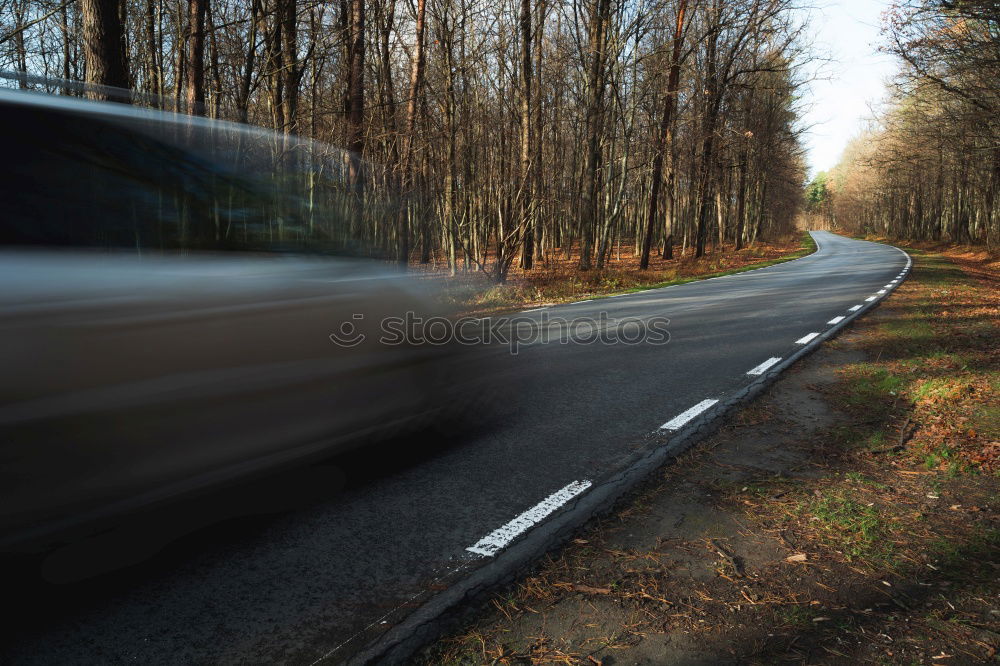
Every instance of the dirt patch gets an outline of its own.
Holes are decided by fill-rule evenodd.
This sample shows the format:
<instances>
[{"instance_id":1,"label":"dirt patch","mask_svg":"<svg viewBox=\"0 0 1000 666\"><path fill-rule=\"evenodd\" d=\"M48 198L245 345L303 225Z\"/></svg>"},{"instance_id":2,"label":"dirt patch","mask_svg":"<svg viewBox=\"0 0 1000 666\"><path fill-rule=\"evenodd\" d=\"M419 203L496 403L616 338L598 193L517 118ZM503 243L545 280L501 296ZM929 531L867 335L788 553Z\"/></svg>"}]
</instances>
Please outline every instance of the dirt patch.
<instances>
[{"instance_id":1,"label":"dirt patch","mask_svg":"<svg viewBox=\"0 0 1000 666\"><path fill-rule=\"evenodd\" d=\"M881 308L785 375L766 395L733 417L730 424L635 491L613 515L596 522L526 578L495 596L473 624L425 650L422 663L715 664L829 663L956 664L993 662L1000 647L1000 598L996 490L1000 484L989 426L972 427L970 421L995 403L997 320L993 271L983 261L970 273L936 255L917 257L914 274ZM927 401L926 381L942 380L940 398Z\"/></svg>"}]
</instances>

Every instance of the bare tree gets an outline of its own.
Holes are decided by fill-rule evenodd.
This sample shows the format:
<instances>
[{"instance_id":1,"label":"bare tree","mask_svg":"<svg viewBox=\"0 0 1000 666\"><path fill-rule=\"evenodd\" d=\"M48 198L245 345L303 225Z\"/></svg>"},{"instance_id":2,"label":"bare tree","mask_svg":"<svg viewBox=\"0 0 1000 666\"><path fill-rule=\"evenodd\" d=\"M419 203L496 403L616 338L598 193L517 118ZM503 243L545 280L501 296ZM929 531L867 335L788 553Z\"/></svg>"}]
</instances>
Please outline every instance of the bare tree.
<instances>
[{"instance_id":1,"label":"bare tree","mask_svg":"<svg viewBox=\"0 0 1000 666\"><path fill-rule=\"evenodd\" d=\"M84 58L86 75L86 82L98 86L107 86L121 88L129 88L128 70L126 62L119 0L82 0ZM113 98L104 90L92 89L88 91L88 97L100 100L108 100ZM124 101L116 97L114 101Z\"/></svg>"},{"instance_id":2,"label":"bare tree","mask_svg":"<svg viewBox=\"0 0 1000 666\"><path fill-rule=\"evenodd\" d=\"M186 99L188 112L193 115L205 115L205 90L204 86L205 70L204 60L205 44L205 21L208 0L188 0L188 33L187 94Z\"/></svg>"}]
</instances>

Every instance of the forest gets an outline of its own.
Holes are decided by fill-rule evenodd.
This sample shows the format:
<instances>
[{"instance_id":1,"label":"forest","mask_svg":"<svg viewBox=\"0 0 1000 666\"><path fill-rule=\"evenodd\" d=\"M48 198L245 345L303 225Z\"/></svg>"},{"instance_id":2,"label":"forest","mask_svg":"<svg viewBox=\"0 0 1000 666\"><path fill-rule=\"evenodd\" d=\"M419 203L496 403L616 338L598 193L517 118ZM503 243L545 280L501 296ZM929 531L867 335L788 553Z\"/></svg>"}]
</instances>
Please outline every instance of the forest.
<instances>
[{"instance_id":1,"label":"forest","mask_svg":"<svg viewBox=\"0 0 1000 666\"><path fill-rule=\"evenodd\" d=\"M796 105L802 92L803 26L792 0L404 0L0 0L0 69L28 74L8 78L7 85L118 101L257 126L347 150L346 186L353 200L347 232L381 256L405 264L438 262L452 271L479 271L502 283L513 265L525 270L559 252L583 270L604 268L624 246L643 267L684 252L697 256L736 249L793 230L805 176ZM88 82L89 87L62 85L59 80ZM131 90L123 100L107 87ZM221 227L209 243L225 241Z\"/></svg>"},{"instance_id":2,"label":"forest","mask_svg":"<svg viewBox=\"0 0 1000 666\"><path fill-rule=\"evenodd\" d=\"M884 17L885 51L895 56L900 65L886 109L872 122L870 127L848 145L839 164L829 173L820 174L810 189L810 208L821 211L832 222L848 230L899 239L996 246L1000 240L1000 215L996 209L1000 187L1000 47L1000 6L992 0L944 2L937 0L911 0L900 4Z\"/></svg>"}]
</instances>

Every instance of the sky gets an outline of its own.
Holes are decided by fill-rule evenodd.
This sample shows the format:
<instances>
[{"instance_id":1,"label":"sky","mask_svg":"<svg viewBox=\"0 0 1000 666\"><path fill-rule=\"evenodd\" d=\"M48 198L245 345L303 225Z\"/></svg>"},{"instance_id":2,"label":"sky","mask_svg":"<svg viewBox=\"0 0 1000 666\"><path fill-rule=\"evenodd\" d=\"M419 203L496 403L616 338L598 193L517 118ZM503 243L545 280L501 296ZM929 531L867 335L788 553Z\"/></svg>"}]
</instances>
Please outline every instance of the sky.
<instances>
[{"instance_id":1,"label":"sky","mask_svg":"<svg viewBox=\"0 0 1000 666\"><path fill-rule=\"evenodd\" d=\"M815 70L820 79L813 81L806 96L807 109L804 120L811 127L805 139L811 178L816 172L830 169L836 165L847 143L863 129L866 119L871 117L873 108L885 95L884 81L897 69L892 56L879 53L881 15L890 3L886 0L820 0L811 13L810 33L814 36L812 45L817 54L832 59Z\"/></svg>"}]
</instances>

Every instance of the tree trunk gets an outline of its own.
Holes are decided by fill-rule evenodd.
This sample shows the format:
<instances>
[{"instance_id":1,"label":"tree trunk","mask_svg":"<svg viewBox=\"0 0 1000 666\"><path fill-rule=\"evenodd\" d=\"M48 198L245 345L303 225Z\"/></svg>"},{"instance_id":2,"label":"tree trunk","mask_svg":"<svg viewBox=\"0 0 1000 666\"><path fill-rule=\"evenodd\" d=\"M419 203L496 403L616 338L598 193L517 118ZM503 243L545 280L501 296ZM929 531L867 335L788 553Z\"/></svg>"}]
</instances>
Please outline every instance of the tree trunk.
<instances>
[{"instance_id":1,"label":"tree trunk","mask_svg":"<svg viewBox=\"0 0 1000 666\"><path fill-rule=\"evenodd\" d=\"M588 93L588 101L586 111L586 147L582 204L580 217L581 239L581 254L579 266L580 270L589 270L591 266L598 205L598 182L602 158L600 141L602 130L603 100L606 86L605 48L606 36L609 22L610 0L596 0L596 5L590 18L589 37L590 62L587 81Z\"/></svg>"},{"instance_id":2,"label":"tree trunk","mask_svg":"<svg viewBox=\"0 0 1000 666\"><path fill-rule=\"evenodd\" d=\"M356 189L361 185L361 159L364 147L363 123L364 117L365 31L365 0L351 0L350 35L350 67L348 83L348 92L349 106L347 122L348 128L348 149L351 153L349 178L352 187Z\"/></svg>"},{"instance_id":3,"label":"tree trunk","mask_svg":"<svg viewBox=\"0 0 1000 666\"><path fill-rule=\"evenodd\" d=\"M292 134L298 132L298 113L299 85L303 69L298 61L297 22L297 0L281 0L282 46L283 53L284 75L283 89L284 93L283 104L284 130L286 134Z\"/></svg>"},{"instance_id":4,"label":"tree trunk","mask_svg":"<svg viewBox=\"0 0 1000 666\"><path fill-rule=\"evenodd\" d=\"M404 271L409 259L409 223L407 207L411 182L411 164L419 96L423 78L424 62L425 0L417 0L417 8L414 51L407 104L407 111L403 142L401 170L401 197L399 215L399 250L398 261Z\"/></svg>"},{"instance_id":5,"label":"tree trunk","mask_svg":"<svg viewBox=\"0 0 1000 666\"><path fill-rule=\"evenodd\" d=\"M107 86L121 88L129 88L127 64L125 55L123 29L120 12L119 0L82 0L84 55L86 66L86 83L96 86ZM87 95L90 99L101 100L113 100L107 91L88 89ZM115 98L114 101L128 101Z\"/></svg>"},{"instance_id":6,"label":"tree trunk","mask_svg":"<svg viewBox=\"0 0 1000 666\"><path fill-rule=\"evenodd\" d=\"M205 21L208 0L188 0L188 55L187 78L187 95L186 100L188 113L192 115L205 115L204 69Z\"/></svg>"},{"instance_id":7,"label":"tree trunk","mask_svg":"<svg viewBox=\"0 0 1000 666\"><path fill-rule=\"evenodd\" d=\"M237 97L237 106L238 118L240 122L247 123L249 118L249 103L256 57L258 28L262 11L262 0L252 0L250 7L248 44L240 82L240 87Z\"/></svg>"},{"instance_id":8,"label":"tree trunk","mask_svg":"<svg viewBox=\"0 0 1000 666\"><path fill-rule=\"evenodd\" d=\"M680 81L681 51L683 42L684 24L687 0L679 0L673 42L667 88L664 98L658 141L652 167L652 177L645 232L642 245L639 269L644 270L648 269L661 185L664 158L672 143L673 121L673 113Z\"/></svg>"},{"instance_id":9,"label":"tree trunk","mask_svg":"<svg viewBox=\"0 0 1000 666\"><path fill-rule=\"evenodd\" d=\"M520 16L521 48L521 90L520 111L521 133L521 191L519 196L520 204L520 235L523 241L521 257L521 267L527 270L531 269L534 256L532 219L534 212L534 188L532 162L532 119L531 115L532 93L532 35L531 0L521 0Z\"/></svg>"},{"instance_id":10,"label":"tree trunk","mask_svg":"<svg viewBox=\"0 0 1000 666\"><path fill-rule=\"evenodd\" d=\"M145 32L147 55L147 90L157 98L163 93L160 86L161 78L161 69L160 52L156 38L157 30L156 19L155 0L147 0L145 18ZM65 75L68 79L68 61L65 70ZM68 43L67 45L67 59L68 57Z\"/></svg>"},{"instance_id":11,"label":"tree trunk","mask_svg":"<svg viewBox=\"0 0 1000 666\"><path fill-rule=\"evenodd\" d=\"M712 26L706 47L706 71L705 116L703 130L701 173L699 181L696 244L696 258L704 256L708 230L708 220L712 195L712 173L714 166L715 133L721 101L720 97L722 92L718 79L717 62L717 46L719 35L719 27L717 23ZM718 13L716 9L714 21L718 21Z\"/></svg>"}]
</instances>

